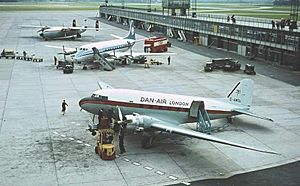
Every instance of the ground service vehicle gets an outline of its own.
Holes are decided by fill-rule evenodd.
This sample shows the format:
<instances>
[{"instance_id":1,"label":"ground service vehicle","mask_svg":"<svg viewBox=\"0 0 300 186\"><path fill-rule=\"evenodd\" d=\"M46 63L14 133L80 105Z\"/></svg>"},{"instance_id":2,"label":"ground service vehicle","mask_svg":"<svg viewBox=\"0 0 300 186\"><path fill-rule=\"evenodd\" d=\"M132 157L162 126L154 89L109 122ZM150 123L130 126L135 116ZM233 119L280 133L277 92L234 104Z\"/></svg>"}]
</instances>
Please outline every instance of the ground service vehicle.
<instances>
[{"instance_id":1,"label":"ground service vehicle","mask_svg":"<svg viewBox=\"0 0 300 186\"><path fill-rule=\"evenodd\" d=\"M113 129L109 128L108 122L108 118L102 118L101 121L101 125L99 129L98 130L97 140L96 144L95 151L100 157L101 159L106 160L114 160L115 158L115 152L114 137L114 133Z\"/></svg>"},{"instance_id":2,"label":"ground service vehicle","mask_svg":"<svg viewBox=\"0 0 300 186\"><path fill-rule=\"evenodd\" d=\"M3 50L1 53L1 57L5 57L6 59L10 58L14 59L15 57L16 56L14 51L12 50Z\"/></svg>"},{"instance_id":3,"label":"ground service vehicle","mask_svg":"<svg viewBox=\"0 0 300 186\"><path fill-rule=\"evenodd\" d=\"M164 36L160 37L156 37L147 39L144 41L144 51L146 52L157 53L161 52L165 52L167 51L168 43L168 38Z\"/></svg>"},{"instance_id":4,"label":"ground service vehicle","mask_svg":"<svg viewBox=\"0 0 300 186\"><path fill-rule=\"evenodd\" d=\"M65 66L73 64L71 62L64 60L58 60L57 63L56 69L57 67L57 69L61 68L64 69L65 67Z\"/></svg>"},{"instance_id":5,"label":"ground service vehicle","mask_svg":"<svg viewBox=\"0 0 300 186\"><path fill-rule=\"evenodd\" d=\"M254 70L255 67L253 65L247 64L246 63L244 73L248 74L249 75L256 75L256 72Z\"/></svg>"},{"instance_id":6,"label":"ground service vehicle","mask_svg":"<svg viewBox=\"0 0 300 186\"><path fill-rule=\"evenodd\" d=\"M71 65L65 65L63 68L63 73L66 74L73 73L73 66Z\"/></svg>"},{"instance_id":7,"label":"ground service vehicle","mask_svg":"<svg viewBox=\"0 0 300 186\"><path fill-rule=\"evenodd\" d=\"M239 64L237 60L230 58L214 58L209 62L207 62L205 67L204 68L205 71L208 72L213 71L215 69L223 69L225 71L235 71L240 69L241 65L242 64Z\"/></svg>"},{"instance_id":8,"label":"ground service vehicle","mask_svg":"<svg viewBox=\"0 0 300 186\"><path fill-rule=\"evenodd\" d=\"M147 58L144 56L137 56L132 58L132 62L138 64L145 64L143 63L147 62Z\"/></svg>"}]
</instances>

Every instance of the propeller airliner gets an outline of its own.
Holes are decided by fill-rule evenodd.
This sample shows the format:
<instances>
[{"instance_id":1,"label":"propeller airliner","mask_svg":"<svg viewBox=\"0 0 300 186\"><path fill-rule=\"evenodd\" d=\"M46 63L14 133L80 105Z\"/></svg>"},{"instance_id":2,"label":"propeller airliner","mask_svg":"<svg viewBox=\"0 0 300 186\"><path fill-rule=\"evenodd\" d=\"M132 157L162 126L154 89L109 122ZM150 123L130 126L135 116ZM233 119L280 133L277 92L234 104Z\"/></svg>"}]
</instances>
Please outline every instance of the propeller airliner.
<instances>
[{"instance_id":1,"label":"propeller airliner","mask_svg":"<svg viewBox=\"0 0 300 186\"><path fill-rule=\"evenodd\" d=\"M278 154L271 150L266 150L232 142L215 137L204 132L188 129L181 126L181 124L196 122L201 122L206 124L215 119L228 118L242 114L261 119L272 121L272 119L251 112L250 109L252 102L253 80L245 79L239 82L228 95L226 98L208 98L169 94L135 90L123 89L116 89L103 82L98 82L100 89L94 92L91 96L83 98L79 102L79 106L84 110L97 116L99 109L113 109L119 113L119 118L120 122L125 122L135 127L139 131L143 131L142 147L148 148L152 145L155 131L159 131L187 136L213 142L265 153Z\"/></svg>"},{"instance_id":2,"label":"propeller airliner","mask_svg":"<svg viewBox=\"0 0 300 186\"><path fill-rule=\"evenodd\" d=\"M95 28L84 26L76 26L76 22L77 21L73 20L73 24L71 27L65 26L59 27L61 26L42 26L26 25L22 25L19 27L24 28L38 28L37 32L41 38L42 37L45 40L64 39L70 39L81 38L81 34L87 30L94 30L98 31L99 29L99 22L94 25L96 25Z\"/></svg>"},{"instance_id":3,"label":"propeller airliner","mask_svg":"<svg viewBox=\"0 0 300 186\"><path fill-rule=\"evenodd\" d=\"M68 55L72 55L74 62L80 63L84 63L93 62L95 59L95 54L99 55L102 60L102 62L107 63L105 59L111 57L117 59L129 57L140 56L168 56L176 53L148 53L140 52L142 53L134 52L131 50L135 43L140 41L144 41L144 39L136 39L133 23L131 20L129 30L126 36L122 37L116 36L112 34L112 36L118 38L112 40L96 42L80 46L79 49L46 45L48 47L63 49L64 54Z\"/></svg>"}]
</instances>

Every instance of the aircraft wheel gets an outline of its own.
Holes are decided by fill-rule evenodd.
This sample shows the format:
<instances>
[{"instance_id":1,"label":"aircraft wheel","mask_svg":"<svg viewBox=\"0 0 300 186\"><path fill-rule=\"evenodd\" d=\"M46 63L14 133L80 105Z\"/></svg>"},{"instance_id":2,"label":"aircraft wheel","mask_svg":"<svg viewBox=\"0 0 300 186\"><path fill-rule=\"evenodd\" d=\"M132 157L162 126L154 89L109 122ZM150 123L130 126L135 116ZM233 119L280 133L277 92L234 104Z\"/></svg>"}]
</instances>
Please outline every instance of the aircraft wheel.
<instances>
[{"instance_id":1,"label":"aircraft wheel","mask_svg":"<svg viewBox=\"0 0 300 186\"><path fill-rule=\"evenodd\" d=\"M227 117L227 122L231 124L233 123L233 118L231 117Z\"/></svg>"},{"instance_id":2,"label":"aircraft wheel","mask_svg":"<svg viewBox=\"0 0 300 186\"><path fill-rule=\"evenodd\" d=\"M142 140L142 147L146 149L148 149L152 147L154 140L154 136L144 136Z\"/></svg>"}]
</instances>

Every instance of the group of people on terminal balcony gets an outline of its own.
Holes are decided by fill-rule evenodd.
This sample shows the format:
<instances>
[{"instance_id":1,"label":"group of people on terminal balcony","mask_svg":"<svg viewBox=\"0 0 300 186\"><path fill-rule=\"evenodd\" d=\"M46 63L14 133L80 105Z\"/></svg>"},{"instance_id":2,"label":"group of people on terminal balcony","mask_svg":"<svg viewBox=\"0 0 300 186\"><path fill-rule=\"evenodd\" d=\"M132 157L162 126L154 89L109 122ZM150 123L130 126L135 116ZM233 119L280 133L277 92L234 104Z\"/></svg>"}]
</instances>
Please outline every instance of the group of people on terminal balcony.
<instances>
[{"instance_id":1,"label":"group of people on terminal balcony","mask_svg":"<svg viewBox=\"0 0 300 186\"><path fill-rule=\"evenodd\" d=\"M227 17L227 22L230 22L231 19L232 23L236 23L236 20L235 15L230 16L232 17L228 16Z\"/></svg>"},{"instance_id":2,"label":"group of people on terminal balcony","mask_svg":"<svg viewBox=\"0 0 300 186\"><path fill-rule=\"evenodd\" d=\"M276 26L276 29L285 29L285 26L288 26L289 28L289 30L291 30L297 27L295 24L296 23L292 20L290 20L290 18L285 19L283 18L282 17L280 21L276 21L276 23L273 19L271 22L272 26L272 29L275 29Z\"/></svg>"}]
</instances>

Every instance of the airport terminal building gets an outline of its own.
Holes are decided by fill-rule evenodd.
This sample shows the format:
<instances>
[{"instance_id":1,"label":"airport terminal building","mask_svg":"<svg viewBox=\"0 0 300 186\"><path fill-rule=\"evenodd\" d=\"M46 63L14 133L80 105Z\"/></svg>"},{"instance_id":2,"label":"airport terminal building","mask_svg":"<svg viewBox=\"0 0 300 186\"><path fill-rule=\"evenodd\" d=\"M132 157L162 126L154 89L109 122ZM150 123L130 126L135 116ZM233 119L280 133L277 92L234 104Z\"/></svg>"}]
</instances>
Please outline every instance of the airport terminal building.
<instances>
[{"instance_id":1,"label":"airport terminal building","mask_svg":"<svg viewBox=\"0 0 300 186\"><path fill-rule=\"evenodd\" d=\"M160 32L173 38L177 38L180 40L211 48L216 48L225 50L229 52L233 52L243 56L257 59L274 64L288 67L294 70L300 70L300 44L299 40L300 36L300 29L291 29L287 26L277 26L273 27L270 19L266 19L243 17L239 17L235 16L233 21L232 16L225 15L203 14L196 15L194 12L191 16L187 15L187 9L190 6L182 6L181 4L177 7L167 5L163 5L163 12L156 12L156 9L143 9L127 8L120 6L115 6L103 5L99 7L99 16L103 18L121 23L128 22L128 20L133 20L136 27L143 30ZM175 8L179 8L180 12L177 16Z\"/></svg>"}]
</instances>

